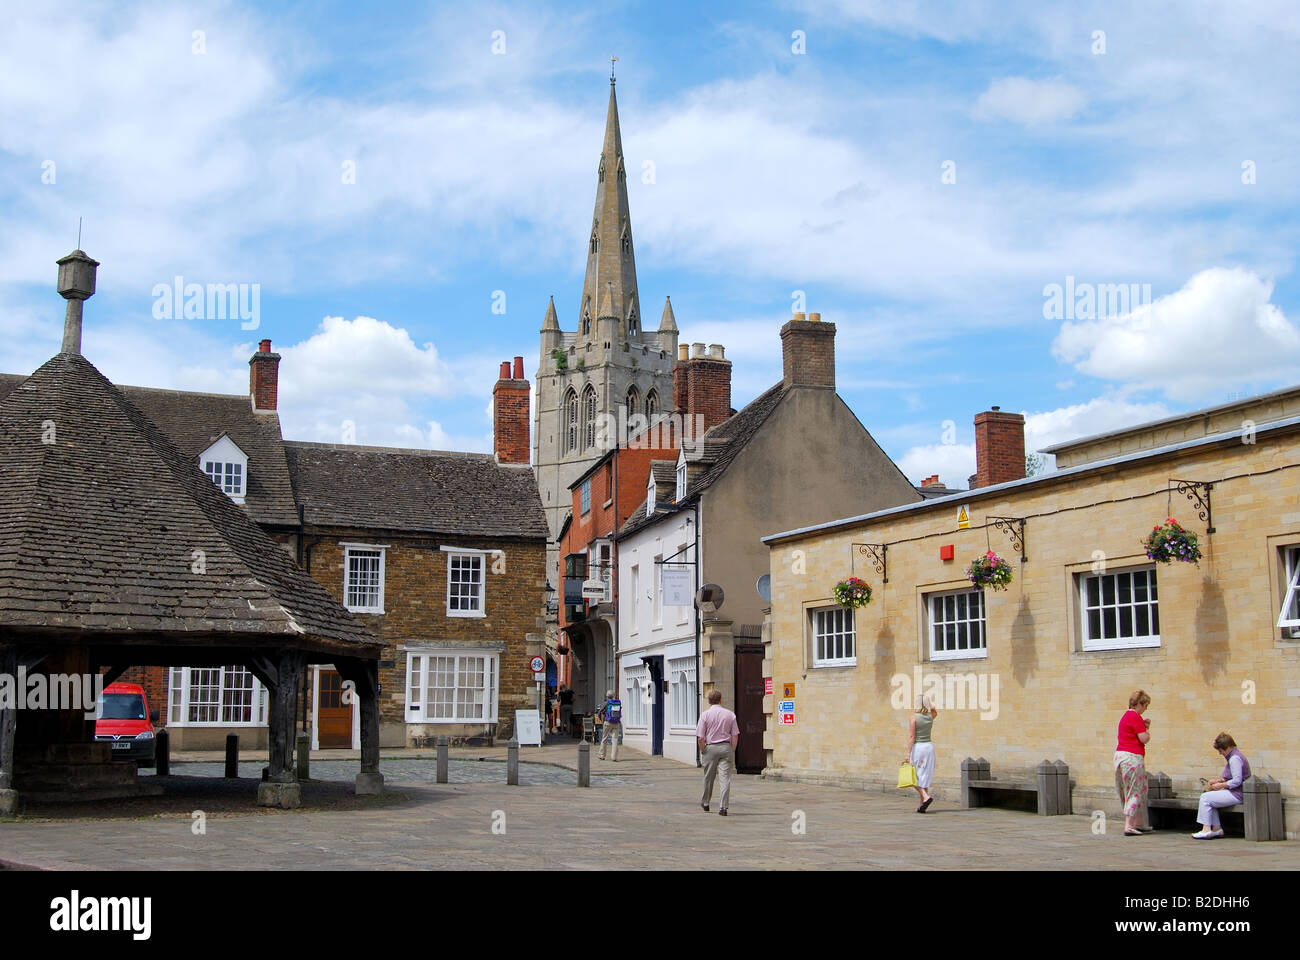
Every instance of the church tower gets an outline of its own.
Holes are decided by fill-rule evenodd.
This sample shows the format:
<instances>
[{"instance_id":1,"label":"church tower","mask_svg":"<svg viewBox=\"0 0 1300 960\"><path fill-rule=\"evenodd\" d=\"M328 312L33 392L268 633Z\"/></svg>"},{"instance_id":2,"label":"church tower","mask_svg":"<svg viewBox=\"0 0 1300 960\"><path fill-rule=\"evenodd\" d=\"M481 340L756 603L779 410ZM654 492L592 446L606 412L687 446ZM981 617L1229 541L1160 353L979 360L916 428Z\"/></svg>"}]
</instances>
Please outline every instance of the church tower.
<instances>
[{"instance_id":1,"label":"church tower","mask_svg":"<svg viewBox=\"0 0 1300 960\"><path fill-rule=\"evenodd\" d=\"M542 325L535 420L533 461L542 504L554 539L571 507L569 485L610 449L618 436L607 438L601 424L624 423L633 413L646 416L673 411L672 375L677 353L678 332L671 305L666 301L657 332L645 331L637 283L625 168L614 83L611 76L605 135L598 162L595 207L587 244L586 272L576 316L576 328L571 332L561 331L553 299L548 304ZM548 555L548 579L558 589L558 548L553 545Z\"/></svg>"}]
</instances>

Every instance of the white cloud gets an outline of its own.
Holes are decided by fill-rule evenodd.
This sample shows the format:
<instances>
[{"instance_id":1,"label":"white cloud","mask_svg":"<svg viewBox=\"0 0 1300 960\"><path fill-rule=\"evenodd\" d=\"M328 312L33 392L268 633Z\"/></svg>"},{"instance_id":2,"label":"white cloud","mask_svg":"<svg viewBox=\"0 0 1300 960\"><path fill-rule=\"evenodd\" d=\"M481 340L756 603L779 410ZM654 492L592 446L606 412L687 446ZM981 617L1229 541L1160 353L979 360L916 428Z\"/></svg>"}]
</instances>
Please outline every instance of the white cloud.
<instances>
[{"instance_id":1,"label":"white cloud","mask_svg":"<svg viewBox=\"0 0 1300 960\"><path fill-rule=\"evenodd\" d=\"M986 119L1002 119L1029 126L1068 120L1082 109L1086 98L1080 89L1059 79L1039 81L1023 77L1007 77L994 80L976 102L975 116Z\"/></svg>"},{"instance_id":2,"label":"white cloud","mask_svg":"<svg viewBox=\"0 0 1300 960\"><path fill-rule=\"evenodd\" d=\"M938 474L940 483L952 488L963 488L967 486L967 478L976 472L975 445L969 444L936 444L916 446L909 449L896 463L907 478L914 484L933 474Z\"/></svg>"},{"instance_id":3,"label":"white cloud","mask_svg":"<svg viewBox=\"0 0 1300 960\"><path fill-rule=\"evenodd\" d=\"M1300 355L1300 331L1271 300L1274 284L1249 271L1236 268L1212 268L1197 273L1179 290L1119 316L1063 323L1052 347L1053 353L1086 374L1164 391L1170 398L1187 401L1203 399L1223 393L1228 386L1277 380L1294 382Z\"/></svg>"}]
</instances>

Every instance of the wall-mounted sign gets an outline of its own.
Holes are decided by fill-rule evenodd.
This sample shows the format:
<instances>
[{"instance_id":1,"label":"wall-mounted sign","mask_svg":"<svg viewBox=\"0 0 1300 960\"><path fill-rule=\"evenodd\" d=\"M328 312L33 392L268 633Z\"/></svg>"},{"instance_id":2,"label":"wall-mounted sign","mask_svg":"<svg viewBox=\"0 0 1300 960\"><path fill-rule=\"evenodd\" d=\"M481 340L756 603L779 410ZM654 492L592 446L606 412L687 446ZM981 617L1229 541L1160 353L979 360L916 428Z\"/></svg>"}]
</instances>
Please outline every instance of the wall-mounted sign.
<instances>
[{"instance_id":1,"label":"wall-mounted sign","mask_svg":"<svg viewBox=\"0 0 1300 960\"><path fill-rule=\"evenodd\" d=\"M794 701L782 701L780 704L781 709L777 714L778 725L793 725L795 722Z\"/></svg>"},{"instance_id":2,"label":"wall-mounted sign","mask_svg":"<svg viewBox=\"0 0 1300 960\"><path fill-rule=\"evenodd\" d=\"M783 690L782 697L785 699L792 699L795 697L796 685L792 682L787 683L783 683Z\"/></svg>"},{"instance_id":3,"label":"wall-mounted sign","mask_svg":"<svg viewBox=\"0 0 1300 960\"><path fill-rule=\"evenodd\" d=\"M664 606L689 606L693 604L694 584L694 571L689 568L661 566L661 581L662 601Z\"/></svg>"},{"instance_id":4,"label":"wall-mounted sign","mask_svg":"<svg viewBox=\"0 0 1300 960\"><path fill-rule=\"evenodd\" d=\"M582 592L583 580L576 578L565 578L563 582L564 605L581 605L583 601L583 596Z\"/></svg>"},{"instance_id":5,"label":"wall-mounted sign","mask_svg":"<svg viewBox=\"0 0 1300 960\"><path fill-rule=\"evenodd\" d=\"M583 598L597 601L598 602L604 602L606 598L606 582L600 579L586 580L582 584L581 593Z\"/></svg>"},{"instance_id":6,"label":"wall-mounted sign","mask_svg":"<svg viewBox=\"0 0 1300 960\"><path fill-rule=\"evenodd\" d=\"M772 695L774 692L774 683L773 678L764 678L764 695Z\"/></svg>"},{"instance_id":7,"label":"wall-mounted sign","mask_svg":"<svg viewBox=\"0 0 1300 960\"><path fill-rule=\"evenodd\" d=\"M968 505L961 505L958 510L957 525L957 529L964 530L970 528L970 514Z\"/></svg>"}]
</instances>

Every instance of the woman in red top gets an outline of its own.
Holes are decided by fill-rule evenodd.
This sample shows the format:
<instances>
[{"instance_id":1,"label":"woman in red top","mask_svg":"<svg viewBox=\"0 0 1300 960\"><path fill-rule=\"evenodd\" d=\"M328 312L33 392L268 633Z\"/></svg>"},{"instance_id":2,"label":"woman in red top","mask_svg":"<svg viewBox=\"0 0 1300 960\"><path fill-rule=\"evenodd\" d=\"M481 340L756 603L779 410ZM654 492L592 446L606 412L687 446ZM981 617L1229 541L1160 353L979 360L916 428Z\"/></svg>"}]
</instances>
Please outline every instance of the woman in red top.
<instances>
[{"instance_id":1,"label":"woman in red top","mask_svg":"<svg viewBox=\"0 0 1300 960\"><path fill-rule=\"evenodd\" d=\"M1129 708L1121 718L1118 727L1117 747L1114 756L1117 790L1123 805L1125 820L1124 836L1138 836L1153 829L1147 825L1138 826L1137 821L1146 801L1148 788L1145 767L1145 746L1150 740L1150 720L1141 716L1149 706L1151 698L1144 690L1136 690L1129 697Z\"/></svg>"}]
</instances>

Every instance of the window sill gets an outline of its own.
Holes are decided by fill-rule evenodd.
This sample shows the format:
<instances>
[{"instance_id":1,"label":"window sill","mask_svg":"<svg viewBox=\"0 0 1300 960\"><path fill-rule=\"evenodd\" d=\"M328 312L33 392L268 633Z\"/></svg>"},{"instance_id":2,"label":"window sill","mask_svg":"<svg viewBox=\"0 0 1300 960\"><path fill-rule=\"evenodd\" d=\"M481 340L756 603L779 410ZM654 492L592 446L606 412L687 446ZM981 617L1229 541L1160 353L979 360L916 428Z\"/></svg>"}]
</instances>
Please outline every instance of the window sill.
<instances>
[{"instance_id":1,"label":"window sill","mask_svg":"<svg viewBox=\"0 0 1300 960\"><path fill-rule=\"evenodd\" d=\"M408 719L404 722L408 725L449 724L494 724L500 721L496 718L487 719L479 718L470 719L450 718L424 719Z\"/></svg>"},{"instance_id":2,"label":"window sill","mask_svg":"<svg viewBox=\"0 0 1300 960\"><path fill-rule=\"evenodd\" d=\"M966 660L984 659L988 659L988 653L986 649L975 651L963 651L936 653L932 652L930 656L930 662L942 662Z\"/></svg>"},{"instance_id":3,"label":"window sill","mask_svg":"<svg viewBox=\"0 0 1300 960\"><path fill-rule=\"evenodd\" d=\"M1162 647L1160 636L1141 641L1120 644L1101 642L1086 642L1080 649L1080 653L1107 652L1142 649L1153 649Z\"/></svg>"},{"instance_id":4,"label":"window sill","mask_svg":"<svg viewBox=\"0 0 1300 960\"><path fill-rule=\"evenodd\" d=\"M383 615L386 611L381 608L363 608L345 607L349 612L354 614L373 615Z\"/></svg>"},{"instance_id":5,"label":"window sill","mask_svg":"<svg viewBox=\"0 0 1300 960\"><path fill-rule=\"evenodd\" d=\"M840 667L856 667L857 663L856 658L839 660L814 662L812 665L813 669L831 668Z\"/></svg>"},{"instance_id":6,"label":"window sill","mask_svg":"<svg viewBox=\"0 0 1300 960\"><path fill-rule=\"evenodd\" d=\"M448 610L445 615L450 618L465 618L476 619L485 618L486 614L480 611L474 611L470 612L462 611L454 611Z\"/></svg>"}]
</instances>

